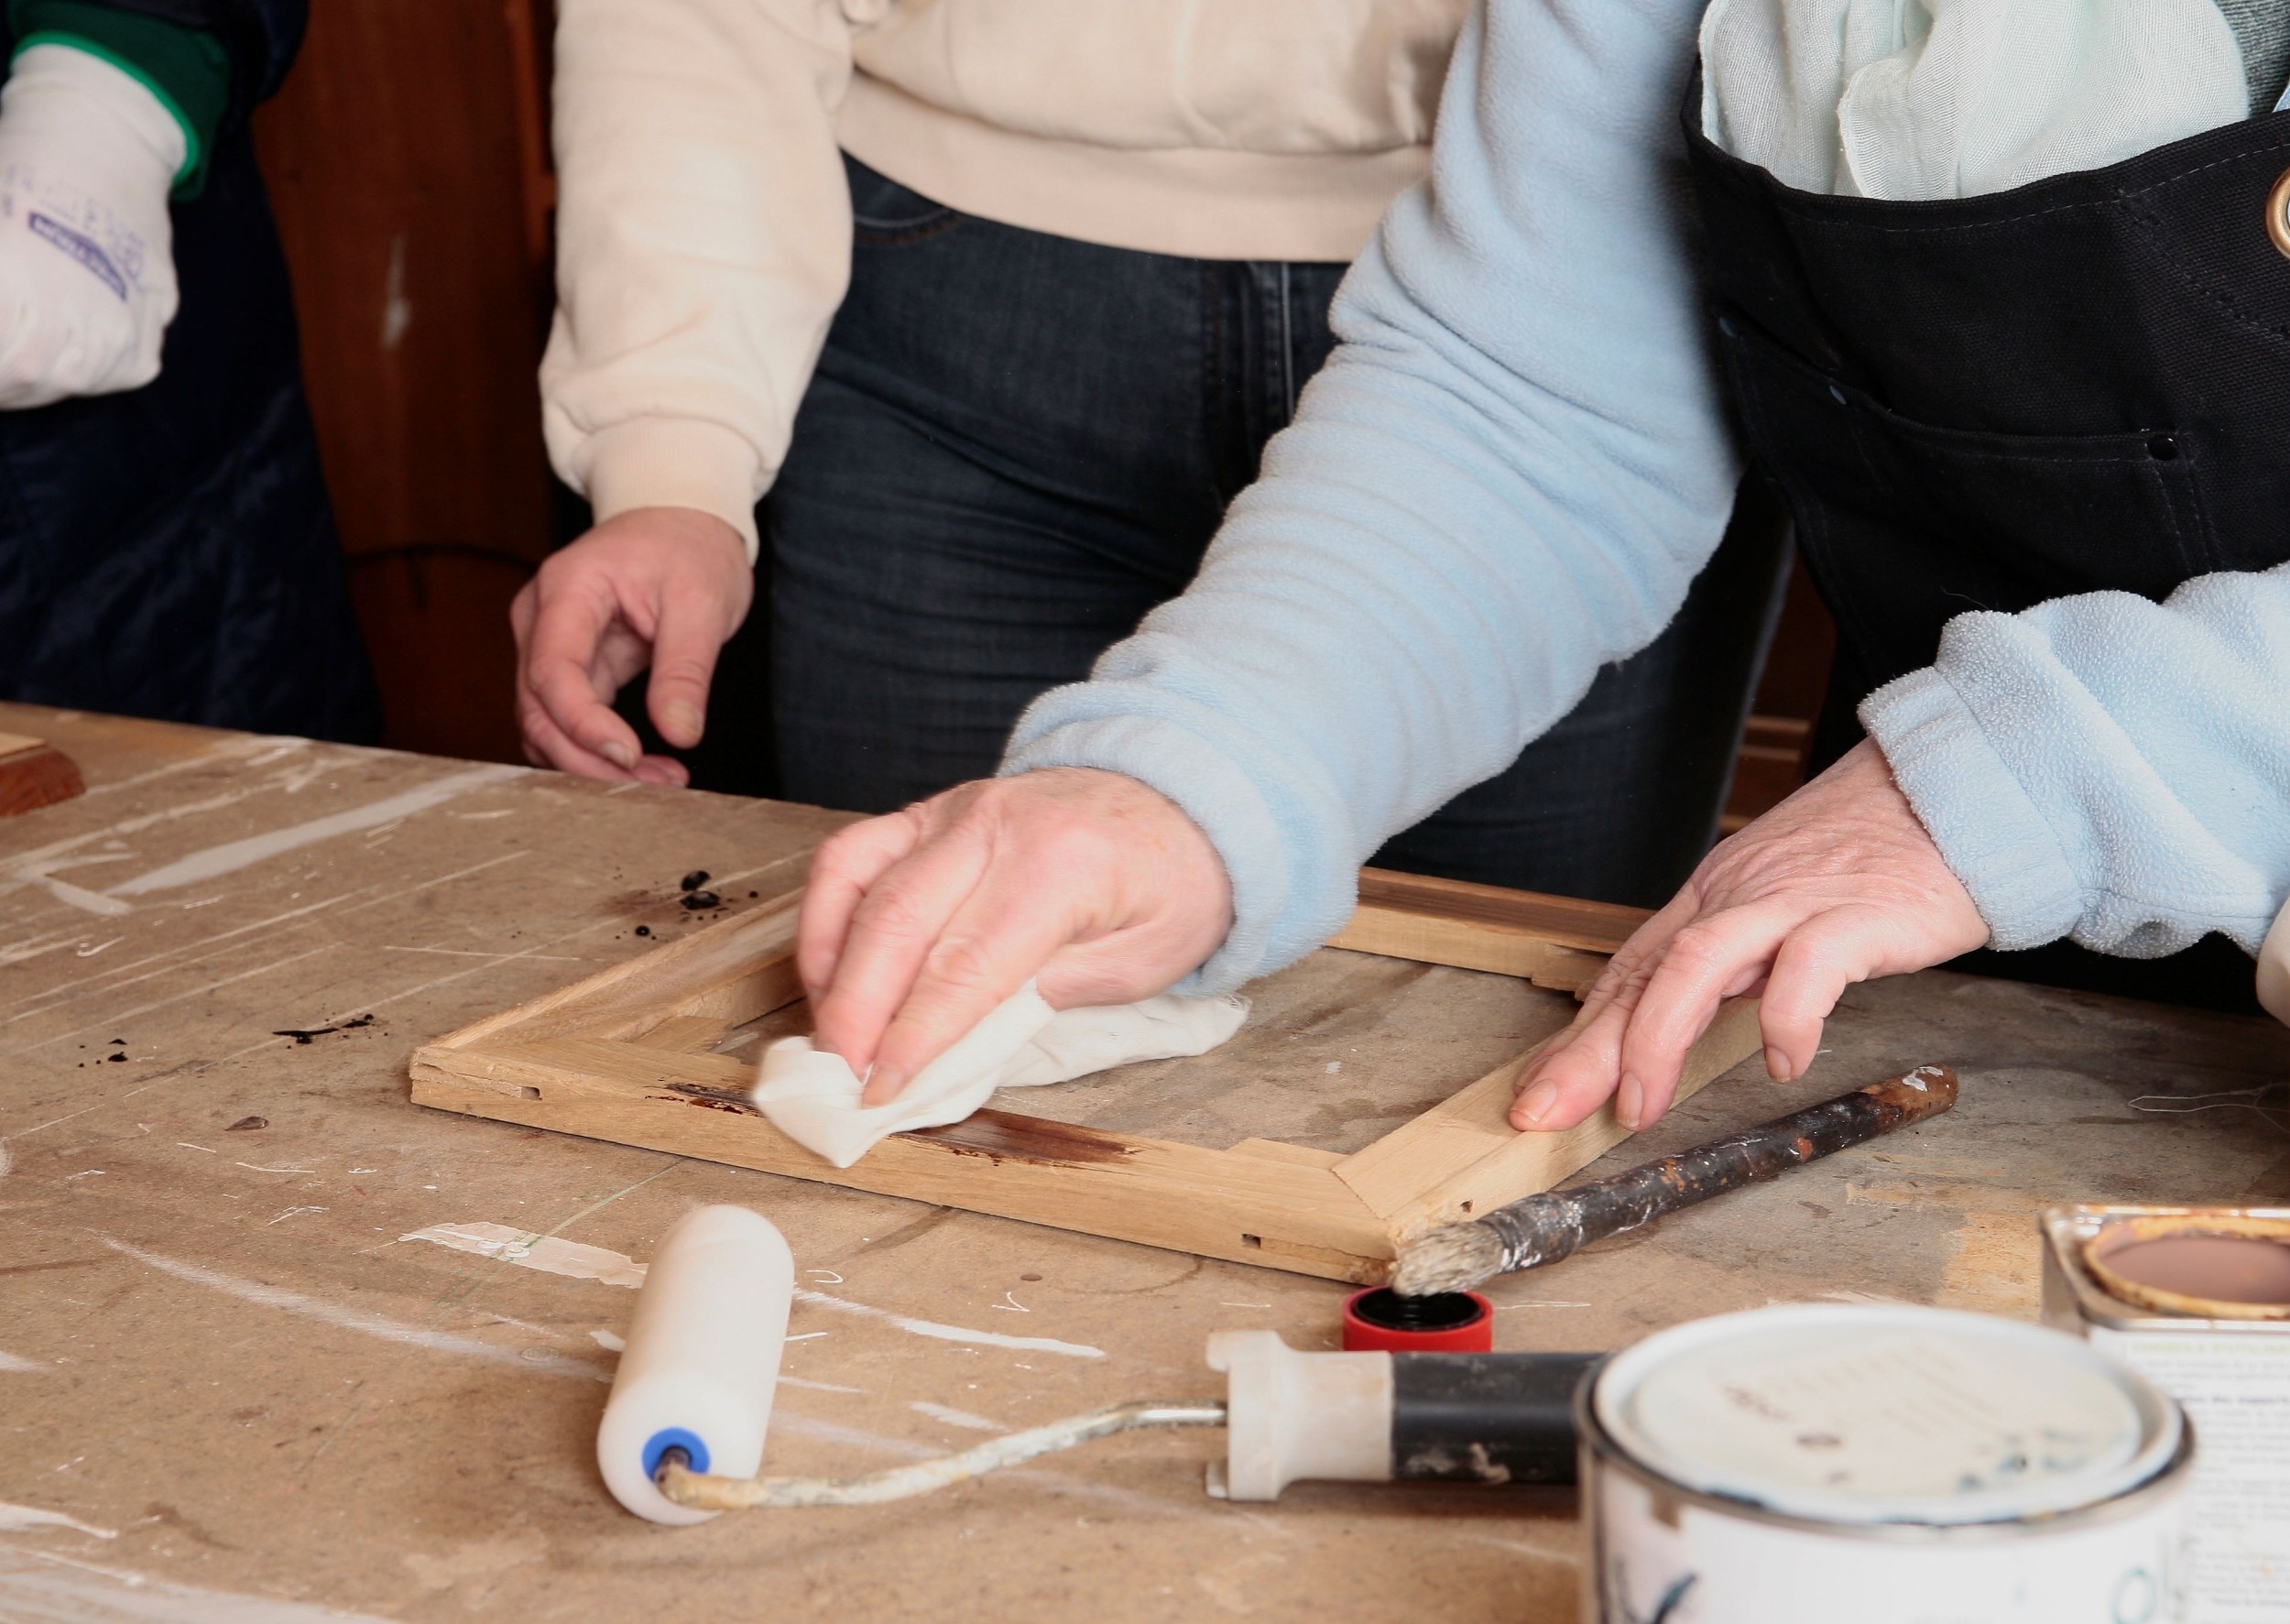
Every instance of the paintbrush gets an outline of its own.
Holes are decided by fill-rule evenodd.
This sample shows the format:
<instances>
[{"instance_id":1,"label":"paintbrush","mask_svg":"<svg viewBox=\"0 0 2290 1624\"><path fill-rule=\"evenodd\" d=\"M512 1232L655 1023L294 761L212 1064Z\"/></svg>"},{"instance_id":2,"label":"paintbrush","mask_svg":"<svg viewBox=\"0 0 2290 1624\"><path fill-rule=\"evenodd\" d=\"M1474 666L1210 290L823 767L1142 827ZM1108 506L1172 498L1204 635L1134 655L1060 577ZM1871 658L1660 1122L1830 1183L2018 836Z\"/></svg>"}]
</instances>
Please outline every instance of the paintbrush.
<instances>
[{"instance_id":1,"label":"paintbrush","mask_svg":"<svg viewBox=\"0 0 2290 1624\"><path fill-rule=\"evenodd\" d=\"M1493 1276L1531 1269L1565 1258L1591 1241L1630 1230L1658 1217L1950 1109L1958 1093L1957 1077L1946 1065L1928 1065L1578 1188L1531 1195L1478 1219L1432 1229L1401 1245L1390 1289L1407 1298L1467 1291Z\"/></svg>"}]
</instances>

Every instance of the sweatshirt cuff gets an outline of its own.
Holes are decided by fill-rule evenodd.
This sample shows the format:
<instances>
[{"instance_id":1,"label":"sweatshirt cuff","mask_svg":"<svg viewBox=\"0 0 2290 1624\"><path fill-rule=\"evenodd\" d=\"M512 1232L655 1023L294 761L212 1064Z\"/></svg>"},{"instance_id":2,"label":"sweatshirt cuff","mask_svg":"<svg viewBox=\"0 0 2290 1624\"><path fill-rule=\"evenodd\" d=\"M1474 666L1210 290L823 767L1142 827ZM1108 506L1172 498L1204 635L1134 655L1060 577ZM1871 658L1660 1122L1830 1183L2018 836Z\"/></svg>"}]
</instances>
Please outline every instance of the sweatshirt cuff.
<instances>
[{"instance_id":1,"label":"sweatshirt cuff","mask_svg":"<svg viewBox=\"0 0 2290 1624\"><path fill-rule=\"evenodd\" d=\"M755 513L762 485L760 459L747 439L714 422L694 419L643 418L629 420L590 433L580 452L586 494L597 523L625 512L646 507L671 507L699 510L723 519L739 534L752 565L760 552Z\"/></svg>"},{"instance_id":2,"label":"sweatshirt cuff","mask_svg":"<svg viewBox=\"0 0 2290 1624\"><path fill-rule=\"evenodd\" d=\"M1234 924L1216 952L1172 990L1194 996L1228 992L1266 971L1274 963L1276 925L1286 910L1285 858L1280 829L1254 784L1221 755L1182 728L1156 718L1120 717L1062 724L1027 739L1023 721L998 777L1052 768L1086 768L1116 772L1140 780L1175 802L1207 835L1226 867L1233 896Z\"/></svg>"},{"instance_id":3,"label":"sweatshirt cuff","mask_svg":"<svg viewBox=\"0 0 2290 1624\"><path fill-rule=\"evenodd\" d=\"M87 52L128 74L150 92L180 126L185 138L186 157L174 180L173 194L179 198L195 197L203 186L214 136L230 104L231 66L228 51L213 33L84 0L9 0L7 18L13 40L10 59L38 45L60 45Z\"/></svg>"},{"instance_id":4,"label":"sweatshirt cuff","mask_svg":"<svg viewBox=\"0 0 2290 1624\"><path fill-rule=\"evenodd\" d=\"M2032 948L2058 939L2072 931L2085 912L2084 888L2057 837L1946 679L1936 669L1925 667L1877 690L1860 704L1858 716L1890 764L1893 776L1950 869L1966 888L1991 932L1990 947L2010 952Z\"/></svg>"}]
</instances>

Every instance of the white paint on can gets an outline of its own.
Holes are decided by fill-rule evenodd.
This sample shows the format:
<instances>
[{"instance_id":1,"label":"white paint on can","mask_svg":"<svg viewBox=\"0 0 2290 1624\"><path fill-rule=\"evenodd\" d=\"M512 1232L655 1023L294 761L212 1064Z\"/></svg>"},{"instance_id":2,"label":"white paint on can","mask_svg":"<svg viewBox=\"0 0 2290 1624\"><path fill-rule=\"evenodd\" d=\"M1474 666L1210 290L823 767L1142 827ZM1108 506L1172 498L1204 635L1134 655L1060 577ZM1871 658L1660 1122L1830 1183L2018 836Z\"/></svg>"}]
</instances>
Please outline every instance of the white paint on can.
<instances>
[{"instance_id":1,"label":"white paint on can","mask_svg":"<svg viewBox=\"0 0 2290 1624\"><path fill-rule=\"evenodd\" d=\"M1848 1617L1857 1624L2177 1624L2184 1609L2184 1502L2194 1441L2173 1401L2069 1336L2016 1322L1910 1306L1796 1305L1721 1316L1661 1332L1610 1360L1577 1402L1584 1501L1594 1565L1583 1598L1587 1624L1821 1624Z\"/></svg>"}]
</instances>

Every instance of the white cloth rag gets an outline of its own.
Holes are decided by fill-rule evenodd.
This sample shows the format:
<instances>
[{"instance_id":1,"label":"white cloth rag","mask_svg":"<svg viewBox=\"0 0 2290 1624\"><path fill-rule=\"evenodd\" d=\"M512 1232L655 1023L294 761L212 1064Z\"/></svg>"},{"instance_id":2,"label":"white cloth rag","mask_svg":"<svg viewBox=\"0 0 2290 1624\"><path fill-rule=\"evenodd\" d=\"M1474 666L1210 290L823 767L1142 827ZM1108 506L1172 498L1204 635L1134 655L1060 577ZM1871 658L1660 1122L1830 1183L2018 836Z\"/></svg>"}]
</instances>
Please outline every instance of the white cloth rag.
<instances>
[{"instance_id":1,"label":"white cloth rag","mask_svg":"<svg viewBox=\"0 0 2290 1624\"><path fill-rule=\"evenodd\" d=\"M181 127L152 91L112 63L69 46L38 43L19 53L0 93L0 410L141 387L158 375L163 337L179 302L171 252L170 190L190 149Z\"/></svg>"},{"instance_id":2,"label":"white cloth rag","mask_svg":"<svg viewBox=\"0 0 2290 1624\"><path fill-rule=\"evenodd\" d=\"M895 1100L880 1106L861 1107L862 1081L840 1056L815 1050L808 1037L782 1039L765 1049L752 1097L775 1128L840 1169L849 1167L882 1139L893 1133L960 1121L983 1106L997 1089L1057 1084L1123 1064L1200 1054L1227 1041L1245 1020L1249 1003L1238 996L1192 997L1165 994L1124 1006L1052 1010L1030 981L914 1078Z\"/></svg>"},{"instance_id":3,"label":"white cloth rag","mask_svg":"<svg viewBox=\"0 0 2290 1624\"><path fill-rule=\"evenodd\" d=\"M1970 197L2006 190L2054 175L2099 168L2249 115L2250 93L2235 34L2212 0L1714 0L1702 19L1703 131L1718 146L1801 191L1906 201Z\"/></svg>"}]
</instances>

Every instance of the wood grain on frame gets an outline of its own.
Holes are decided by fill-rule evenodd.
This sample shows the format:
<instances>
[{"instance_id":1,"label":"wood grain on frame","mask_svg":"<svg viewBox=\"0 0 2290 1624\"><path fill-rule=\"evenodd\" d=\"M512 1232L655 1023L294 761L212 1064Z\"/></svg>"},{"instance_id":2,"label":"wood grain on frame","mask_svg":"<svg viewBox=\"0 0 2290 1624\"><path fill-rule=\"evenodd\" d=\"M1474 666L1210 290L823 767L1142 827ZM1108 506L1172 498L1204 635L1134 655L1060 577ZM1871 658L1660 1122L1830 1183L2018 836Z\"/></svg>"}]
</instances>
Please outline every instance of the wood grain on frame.
<instances>
[{"instance_id":1,"label":"wood grain on frame","mask_svg":"<svg viewBox=\"0 0 2290 1624\"><path fill-rule=\"evenodd\" d=\"M1645 910L1368 868L1361 870L1358 904L1353 918L1329 946L1510 975L1579 996L1647 914Z\"/></svg>"},{"instance_id":2,"label":"wood grain on frame","mask_svg":"<svg viewBox=\"0 0 2290 1624\"><path fill-rule=\"evenodd\" d=\"M1336 1165L1334 1172L1399 1234L1478 1216L1525 1193L1549 1188L1631 1136L1615 1117L1611 1100L1576 1128L1553 1133L1520 1133L1507 1121L1517 1078L1541 1044ZM1755 998L1735 998L1723 1005L1710 1030L1689 1053L1674 1098L1682 1102L1761 1047Z\"/></svg>"}]
</instances>

